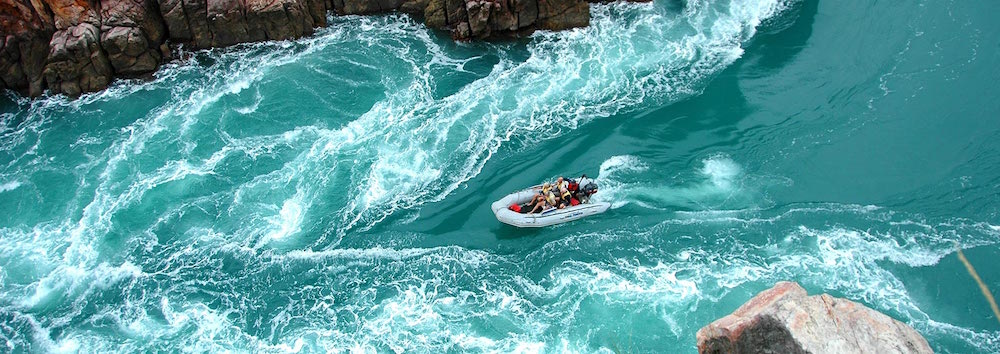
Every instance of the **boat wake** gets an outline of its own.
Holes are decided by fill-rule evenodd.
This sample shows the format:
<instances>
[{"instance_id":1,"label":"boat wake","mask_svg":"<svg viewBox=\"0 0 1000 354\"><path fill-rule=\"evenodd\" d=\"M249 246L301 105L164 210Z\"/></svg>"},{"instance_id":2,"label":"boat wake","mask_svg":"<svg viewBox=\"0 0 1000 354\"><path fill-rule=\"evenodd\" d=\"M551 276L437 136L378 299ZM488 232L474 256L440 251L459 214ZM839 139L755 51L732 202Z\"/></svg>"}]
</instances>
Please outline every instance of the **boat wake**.
<instances>
[{"instance_id":1,"label":"boat wake","mask_svg":"<svg viewBox=\"0 0 1000 354\"><path fill-rule=\"evenodd\" d=\"M726 155L717 154L704 158L699 162L700 166L688 171L681 171L666 177L662 171L653 170L638 158L633 156L615 156L602 163L598 180L602 183L602 191L596 196L600 200L612 202L615 209L631 204L655 210L696 211L715 211L757 209L769 207L770 203L766 197L766 188L787 184L791 182L784 178L747 175L741 166Z\"/></svg>"}]
</instances>

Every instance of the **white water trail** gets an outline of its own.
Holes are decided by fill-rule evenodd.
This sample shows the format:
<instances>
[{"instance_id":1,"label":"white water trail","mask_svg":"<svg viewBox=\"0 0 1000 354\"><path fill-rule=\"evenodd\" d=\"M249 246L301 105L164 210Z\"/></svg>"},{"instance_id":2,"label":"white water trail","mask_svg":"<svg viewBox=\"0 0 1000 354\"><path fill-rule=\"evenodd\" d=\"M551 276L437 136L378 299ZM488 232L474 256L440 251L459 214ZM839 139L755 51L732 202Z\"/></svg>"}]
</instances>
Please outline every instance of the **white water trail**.
<instances>
[{"instance_id":1,"label":"white water trail","mask_svg":"<svg viewBox=\"0 0 1000 354\"><path fill-rule=\"evenodd\" d=\"M649 166L634 156L613 156L602 163L598 180L600 184L600 192L594 197L598 200L611 201L613 209L634 203L642 207L660 210L701 211L723 212L729 210L752 209L759 206L762 189L772 182L758 178L752 178L744 173L742 166L724 154L715 154L699 161L700 166L694 167L694 171L681 171L669 180L664 178L650 177Z\"/></svg>"}]
</instances>

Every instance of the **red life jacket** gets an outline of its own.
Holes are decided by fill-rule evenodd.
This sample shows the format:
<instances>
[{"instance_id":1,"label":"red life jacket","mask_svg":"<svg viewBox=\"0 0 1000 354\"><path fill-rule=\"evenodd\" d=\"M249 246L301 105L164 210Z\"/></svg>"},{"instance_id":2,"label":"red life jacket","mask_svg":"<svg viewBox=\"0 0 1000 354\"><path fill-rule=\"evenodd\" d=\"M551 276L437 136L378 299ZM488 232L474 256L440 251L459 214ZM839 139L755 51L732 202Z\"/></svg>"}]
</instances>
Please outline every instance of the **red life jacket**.
<instances>
[{"instance_id":1,"label":"red life jacket","mask_svg":"<svg viewBox=\"0 0 1000 354\"><path fill-rule=\"evenodd\" d=\"M579 185L576 181L570 180L567 187L567 190L572 191L577 191L579 186Z\"/></svg>"},{"instance_id":2,"label":"red life jacket","mask_svg":"<svg viewBox=\"0 0 1000 354\"><path fill-rule=\"evenodd\" d=\"M571 198L570 203L573 206L579 205L580 204L579 200L575 198Z\"/></svg>"},{"instance_id":3,"label":"red life jacket","mask_svg":"<svg viewBox=\"0 0 1000 354\"><path fill-rule=\"evenodd\" d=\"M519 213L521 212L521 208L519 204L514 203L509 206L510 211L511 210Z\"/></svg>"}]
</instances>

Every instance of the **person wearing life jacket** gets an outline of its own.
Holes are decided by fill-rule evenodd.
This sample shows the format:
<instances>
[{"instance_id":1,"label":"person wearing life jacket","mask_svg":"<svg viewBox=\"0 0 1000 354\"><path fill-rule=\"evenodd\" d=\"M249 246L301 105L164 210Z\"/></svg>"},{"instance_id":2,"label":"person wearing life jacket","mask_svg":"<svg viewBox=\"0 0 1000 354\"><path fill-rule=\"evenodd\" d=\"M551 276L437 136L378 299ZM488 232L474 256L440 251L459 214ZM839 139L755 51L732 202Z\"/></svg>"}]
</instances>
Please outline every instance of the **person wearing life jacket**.
<instances>
[{"instance_id":1,"label":"person wearing life jacket","mask_svg":"<svg viewBox=\"0 0 1000 354\"><path fill-rule=\"evenodd\" d=\"M528 213L528 214L532 214L539 213L547 209L547 203L544 198L541 198Z\"/></svg>"},{"instance_id":2,"label":"person wearing life jacket","mask_svg":"<svg viewBox=\"0 0 1000 354\"><path fill-rule=\"evenodd\" d=\"M545 194L544 194L546 202L547 202L549 206L553 207L557 207L558 198L556 194L556 190L552 189L551 189Z\"/></svg>"},{"instance_id":3,"label":"person wearing life jacket","mask_svg":"<svg viewBox=\"0 0 1000 354\"><path fill-rule=\"evenodd\" d=\"M562 209L571 205L572 195L566 188L560 188L560 194L557 208Z\"/></svg>"},{"instance_id":4,"label":"person wearing life jacket","mask_svg":"<svg viewBox=\"0 0 1000 354\"><path fill-rule=\"evenodd\" d=\"M536 195L532 197L527 206L530 210L528 214L544 211L554 204L554 198L551 203L547 195L552 194L552 185L549 183L544 183Z\"/></svg>"},{"instance_id":5,"label":"person wearing life jacket","mask_svg":"<svg viewBox=\"0 0 1000 354\"><path fill-rule=\"evenodd\" d=\"M553 186L554 189L557 190L568 187L568 182L564 177L560 176L559 176Z\"/></svg>"},{"instance_id":6,"label":"person wearing life jacket","mask_svg":"<svg viewBox=\"0 0 1000 354\"><path fill-rule=\"evenodd\" d=\"M572 179L568 179L566 182L566 189L572 193L575 193L579 188L579 184L576 180Z\"/></svg>"},{"instance_id":7,"label":"person wearing life jacket","mask_svg":"<svg viewBox=\"0 0 1000 354\"><path fill-rule=\"evenodd\" d=\"M543 204L544 208L545 198L545 193L552 187L545 188L547 187L542 187L538 192L538 193L534 195L525 207L525 209L529 209L528 214L532 214L539 204Z\"/></svg>"},{"instance_id":8,"label":"person wearing life jacket","mask_svg":"<svg viewBox=\"0 0 1000 354\"><path fill-rule=\"evenodd\" d=\"M545 195L551 192L553 187L551 183L545 182L547 183L544 183L539 193L543 195Z\"/></svg>"},{"instance_id":9,"label":"person wearing life jacket","mask_svg":"<svg viewBox=\"0 0 1000 354\"><path fill-rule=\"evenodd\" d=\"M571 203L571 205L578 205L579 203L578 195L579 185L576 180L572 179L567 179L567 185L566 189L570 192L571 196L571 201L575 201L575 203Z\"/></svg>"},{"instance_id":10,"label":"person wearing life jacket","mask_svg":"<svg viewBox=\"0 0 1000 354\"><path fill-rule=\"evenodd\" d=\"M540 213L545 211L555 206L555 200L556 199L552 198L550 203L550 199L548 196L553 195L550 191L548 194L539 194L535 196L534 201L534 205L531 210L528 214Z\"/></svg>"}]
</instances>

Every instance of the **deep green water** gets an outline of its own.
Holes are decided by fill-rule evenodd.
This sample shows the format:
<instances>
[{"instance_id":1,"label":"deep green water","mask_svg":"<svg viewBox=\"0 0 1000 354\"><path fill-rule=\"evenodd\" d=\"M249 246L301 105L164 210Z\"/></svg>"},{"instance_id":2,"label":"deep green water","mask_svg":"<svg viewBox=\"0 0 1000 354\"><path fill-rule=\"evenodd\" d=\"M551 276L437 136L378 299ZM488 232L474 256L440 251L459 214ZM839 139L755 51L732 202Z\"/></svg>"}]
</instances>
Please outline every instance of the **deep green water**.
<instances>
[{"instance_id":1,"label":"deep green water","mask_svg":"<svg viewBox=\"0 0 1000 354\"><path fill-rule=\"evenodd\" d=\"M910 324L940 353L1000 352L1000 324L954 252L957 241L991 289L1000 290L1000 106L996 91L1000 73L1000 1L893 1L657 0L651 4L595 5L590 28L501 43L458 44L404 16L338 17L311 38L195 53L160 70L152 82L118 82L112 89L75 100L53 97L31 101L7 94L0 107L0 351L300 351L695 352L695 331L780 280L796 280L812 293L824 292L858 301ZM598 176L601 198L615 203L607 213L570 224L538 230L520 230L497 223L487 204L515 189L564 174Z\"/></svg>"}]
</instances>

